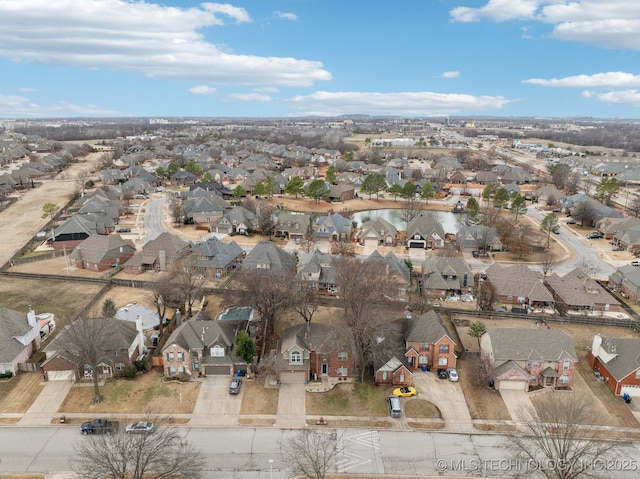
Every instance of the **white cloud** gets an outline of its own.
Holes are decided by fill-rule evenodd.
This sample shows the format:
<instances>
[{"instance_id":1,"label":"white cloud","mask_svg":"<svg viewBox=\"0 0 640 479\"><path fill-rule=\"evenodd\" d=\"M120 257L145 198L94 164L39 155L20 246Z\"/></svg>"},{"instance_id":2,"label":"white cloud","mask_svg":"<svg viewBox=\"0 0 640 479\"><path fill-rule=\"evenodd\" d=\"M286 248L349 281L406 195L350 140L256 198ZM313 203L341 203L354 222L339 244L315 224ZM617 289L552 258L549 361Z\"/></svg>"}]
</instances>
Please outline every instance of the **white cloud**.
<instances>
[{"instance_id":1,"label":"white cloud","mask_svg":"<svg viewBox=\"0 0 640 479\"><path fill-rule=\"evenodd\" d=\"M25 96L9 95L0 95L0 109L4 118L38 118L57 117L80 116L122 116L122 113L114 110L110 110L94 105L86 105L82 106L67 102L61 102L50 105L40 105L35 103Z\"/></svg>"},{"instance_id":2,"label":"white cloud","mask_svg":"<svg viewBox=\"0 0 640 479\"><path fill-rule=\"evenodd\" d=\"M230 53L205 40L198 30L223 25L226 18L239 23L252 21L244 9L217 3L204 3L201 8L179 8L129 0L1 0L0 5L0 55L18 61L81 67L91 69L115 69L138 72L150 77L227 84L301 86L308 86L318 81L331 79L331 74L324 69L321 62L283 57L265 57Z\"/></svg>"},{"instance_id":3,"label":"white cloud","mask_svg":"<svg viewBox=\"0 0 640 479\"><path fill-rule=\"evenodd\" d=\"M553 29L550 36L557 39L580 42L610 48L640 50L640 36L638 32L640 21L640 3L636 0L488 0L484 6L478 8L462 7L453 8L450 12L451 20L459 22L477 22L485 19L499 22L511 20L530 20L552 25Z\"/></svg>"},{"instance_id":4,"label":"white cloud","mask_svg":"<svg viewBox=\"0 0 640 479\"><path fill-rule=\"evenodd\" d=\"M640 75L635 75L624 72L605 72L591 75L579 75L560 78L543 79L537 78L530 79L523 81L526 83L549 87L582 88L619 88L640 87Z\"/></svg>"},{"instance_id":5,"label":"white cloud","mask_svg":"<svg viewBox=\"0 0 640 479\"><path fill-rule=\"evenodd\" d=\"M441 74L441 78L457 78L460 76L460 72L456 71L446 71Z\"/></svg>"},{"instance_id":6,"label":"white cloud","mask_svg":"<svg viewBox=\"0 0 640 479\"><path fill-rule=\"evenodd\" d=\"M252 102L256 101L263 102L268 102L272 100L272 96L255 92L253 93L233 93L225 95L225 98L229 100L247 102Z\"/></svg>"},{"instance_id":7,"label":"white cloud","mask_svg":"<svg viewBox=\"0 0 640 479\"><path fill-rule=\"evenodd\" d=\"M311 113L326 115L336 115L352 113L379 115L383 114L412 115L419 116L448 115L463 112L483 111L499 109L512 101L503 97L485 96L476 96L464 94L445 94L430 92L373 93L365 92L335 92L319 91L312 94L296 96L288 100L296 109Z\"/></svg>"},{"instance_id":8,"label":"white cloud","mask_svg":"<svg viewBox=\"0 0 640 479\"><path fill-rule=\"evenodd\" d=\"M600 93L590 91L586 91L581 95L586 98L593 99L600 102L612 104L618 104L636 107L640 107L640 91L633 89L629 90Z\"/></svg>"},{"instance_id":9,"label":"white cloud","mask_svg":"<svg viewBox=\"0 0 640 479\"><path fill-rule=\"evenodd\" d=\"M195 86L189 89L190 92L196 94L205 94L207 95L214 94L218 91L217 90L216 88L204 85L198 85L200 86Z\"/></svg>"},{"instance_id":10,"label":"white cloud","mask_svg":"<svg viewBox=\"0 0 640 479\"><path fill-rule=\"evenodd\" d=\"M298 17L297 15L293 13L283 12L276 11L273 18L282 20L293 21L298 21Z\"/></svg>"}]
</instances>

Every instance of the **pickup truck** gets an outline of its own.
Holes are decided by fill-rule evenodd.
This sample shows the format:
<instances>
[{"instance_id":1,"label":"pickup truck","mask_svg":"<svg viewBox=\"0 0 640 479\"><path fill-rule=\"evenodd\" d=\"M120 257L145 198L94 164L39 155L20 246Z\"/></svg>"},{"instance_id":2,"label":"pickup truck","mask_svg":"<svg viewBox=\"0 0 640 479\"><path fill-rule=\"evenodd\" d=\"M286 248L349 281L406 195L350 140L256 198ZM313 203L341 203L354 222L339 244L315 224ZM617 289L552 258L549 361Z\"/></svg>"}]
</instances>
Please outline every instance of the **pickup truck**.
<instances>
[{"instance_id":1,"label":"pickup truck","mask_svg":"<svg viewBox=\"0 0 640 479\"><path fill-rule=\"evenodd\" d=\"M83 435L94 434L111 434L117 432L119 428L119 421L112 421L105 419L97 419L82 423L80 427L81 432Z\"/></svg>"}]
</instances>

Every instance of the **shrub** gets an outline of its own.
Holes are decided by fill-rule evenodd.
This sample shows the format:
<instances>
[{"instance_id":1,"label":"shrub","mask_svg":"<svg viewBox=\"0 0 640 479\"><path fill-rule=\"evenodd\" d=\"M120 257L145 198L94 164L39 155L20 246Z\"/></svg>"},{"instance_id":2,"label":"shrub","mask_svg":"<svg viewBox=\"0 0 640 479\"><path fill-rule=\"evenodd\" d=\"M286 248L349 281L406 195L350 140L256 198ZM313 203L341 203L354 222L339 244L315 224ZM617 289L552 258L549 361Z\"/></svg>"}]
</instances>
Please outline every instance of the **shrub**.
<instances>
[{"instance_id":1,"label":"shrub","mask_svg":"<svg viewBox=\"0 0 640 479\"><path fill-rule=\"evenodd\" d=\"M126 366L123 372L124 377L128 378L129 379L133 379L137 374L138 370L136 366L134 365L129 365L127 366Z\"/></svg>"},{"instance_id":2,"label":"shrub","mask_svg":"<svg viewBox=\"0 0 640 479\"><path fill-rule=\"evenodd\" d=\"M12 377L13 375L14 374L10 371L6 371L8 372L2 373L0 375L0 379L8 379Z\"/></svg>"}]
</instances>

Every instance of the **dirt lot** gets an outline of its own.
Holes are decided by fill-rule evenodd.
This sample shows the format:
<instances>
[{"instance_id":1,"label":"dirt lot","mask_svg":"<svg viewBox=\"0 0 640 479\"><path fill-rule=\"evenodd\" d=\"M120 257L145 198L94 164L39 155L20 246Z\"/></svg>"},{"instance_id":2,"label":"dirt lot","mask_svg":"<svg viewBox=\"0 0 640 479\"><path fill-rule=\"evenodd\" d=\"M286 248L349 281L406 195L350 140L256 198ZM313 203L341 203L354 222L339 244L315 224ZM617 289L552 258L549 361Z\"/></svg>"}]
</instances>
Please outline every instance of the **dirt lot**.
<instances>
[{"instance_id":1,"label":"dirt lot","mask_svg":"<svg viewBox=\"0 0 640 479\"><path fill-rule=\"evenodd\" d=\"M108 380L100 389L100 393L104 396L104 400L96 406L92 404L93 392L93 386L91 382L82 382L74 385L59 410L60 413L82 413L86 412L92 414L113 413L186 414L192 413L196 402L200 386L199 382L182 383L174 381L168 382L163 380L163 375L158 368L138 376L133 380Z\"/></svg>"}]
</instances>

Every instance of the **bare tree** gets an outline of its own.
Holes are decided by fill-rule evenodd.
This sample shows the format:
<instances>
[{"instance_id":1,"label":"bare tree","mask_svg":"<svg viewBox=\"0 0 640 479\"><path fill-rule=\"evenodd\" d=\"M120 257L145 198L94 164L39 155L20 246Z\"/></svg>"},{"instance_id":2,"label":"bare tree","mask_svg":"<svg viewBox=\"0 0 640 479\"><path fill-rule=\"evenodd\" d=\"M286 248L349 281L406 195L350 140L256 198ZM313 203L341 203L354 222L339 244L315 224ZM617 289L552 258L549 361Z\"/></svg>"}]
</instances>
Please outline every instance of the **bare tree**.
<instances>
[{"instance_id":1,"label":"bare tree","mask_svg":"<svg viewBox=\"0 0 640 479\"><path fill-rule=\"evenodd\" d=\"M520 407L518 411L519 418L526 430L526 435L514 435L509 438L507 446L516 458L530 464L540 464L538 470L548 478L569 479L587 477L603 477L603 468L594 467L599 462L605 463L615 457L616 442L607 440L608 432L600 427L591 425L595 416L591 398L573 393L549 394L540 397L540 402L537 409L530 407Z\"/></svg>"},{"instance_id":2,"label":"bare tree","mask_svg":"<svg viewBox=\"0 0 640 479\"><path fill-rule=\"evenodd\" d=\"M159 331L159 336L162 337L164 332L164 319L166 316L167 308L173 308L178 309L184 305L184 301L171 275L165 275L154 282L150 290L150 294L152 295L153 304L156 306L156 310L160 319Z\"/></svg>"},{"instance_id":3,"label":"bare tree","mask_svg":"<svg viewBox=\"0 0 640 479\"><path fill-rule=\"evenodd\" d=\"M81 317L64 329L65 334L61 338L62 346L69 354L69 356L74 358L77 367L87 369L87 372L91 374L94 388L94 394L93 403L99 403L102 399L99 387L99 382L98 367L101 361L105 358L107 349L109 346L109 340L113 335L114 329L112 321L118 320L107 318L91 318Z\"/></svg>"},{"instance_id":4,"label":"bare tree","mask_svg":"<svg viewBox=\"0 0 640 479\"><path fill-rule=\"evenodd\" d=\"M184 220L184 210L181 202L177 200L173 200L170 205L170 209L171 215L176 225L181 225Z\"/></svg>"},{"instance_id":5,"label":"bare tree","mask_svg":"<svg viewBox=\"0 0 640 479\"><path fill-rule=\"evenodd\" d=\"M585 199L576 205L571 211L571 215L576 222L581 225L584 225L585 223L589 224L593 221L596 212L595 208L594 203L590 200Z\"/></svg>"},{"instance_id":6,"label":"bare tree","mask_svg":"<svg viewBox=\"0 0 640 479\"><path fill-rule=\"evenodd\" d=\"M306 323L311 323L313 317L320 306L318 292L314 289L300 289L295 296L292 307L294 311L298 313L303 318Z\"/></svg>"},{"instance_id":7,"label":"bare tree","mask_svg":"<svg viewBox=\"0 0 640 479\"><path fill-rule=\"evenodd\" d=\"M324 479L329 469L333 466L340 451L338 445L341 441L341 437L334 431L326 430L322 430L304 429L293 437L287 440L285 444L281 444L281 450L283 455L290 465L294 475L301 475L307 478Z\"/></svg>"},{"instance_id":8,"label":"bare tree","mask_svg":"<svg viewBox=\"0 0 640 479\"><path fill-rule=\"evenodd\" d=\"M522 257L532 252L532 246L531 242L533 234L532 228L527 224L525 225L518 225L514 232L510 246L510 251L518 255L518 259L522 259Z\"/></svg>"},{"instance_id":9,"label":"bare tree","mask_svg":"<svg viewBox=\"0 0 640 479\"><path fill-rule=\"evenodd\" d=\"M364 261L354 258L343 257L334 261L335 278L340 295L339 302L343 310L347 325L351 328L354 339L356 365L360 374L360 381L364 380L366 369L372 360L372 355L380 338L384 338L390 334L384 313L384 309L388 302L388 298L393 296L393 286L382 263L375 261Z\"/></svg>"},{"instance_id":10,"label":"bare tree","mask_svg":"<svg viewBox=\"0 0 640 479\"><path fill-rule=\"evenodd\" d=\"M552 271L558 263L558 261L554 254L550 253L541 252L538 256L537 262L539 265L545 277L552 272Z\"/></svg>"},{"instance_id":11,"label":"bare tree","mask_svg":"<svg viewBox=\"0 0 640 479\"><path fill-rule=\"evenodd\" d=\"M636 218L640 215L640 196L635 196L630 203L627 210L633 213Z\"/></svg>"},{"instance_id":12,"label":"bare tree","mask_svg":"<svg viewBox=\"0 0 640 479\"><path fill-rule=\"evenodd\" d=\"M408 223L419 215L421 210L421 206L419 198L417 198L413 195L405 198L402 202L402 207L400 211L400 216L403 221L408 225Z\"/></svg>"},{"instance_id":13,"label":"bare tree","mask_svg":"<svg viewBox=\"0 0 640 479\"><path fill-rule=\"evenodd\" d=\"M85 479L102 479L106 477L121 479L140 479L144 478L157 479L171 478L180 479L196 479L202 477L205 469L205 456L182 436L175 428L162 426L150 434L132 434L96 435L85 437L74 446L76 452L73 468L76 473Z\"/></svg>"},{"instance_id":14,"label":"bare tree","mask_svg":"<svg viewBox=\"0 0 640 479\"><path fill-rule=\"evenodd\" d=\"M259 227L262 235L268 235L270 239L272 235L276 226L275 208L268 203L264 202L260 202L258 206L256 215Z\"/></svg>"},{"instance_id":15,"label":"bare tree","mask_svg":"<svg viewBox=\"0 0 640 479\"><path fill-rule=\"evenodd\" d=\"M189 317L192 315L192 308L196 301L203 297L203 287L205 280L204 273L198 265L198 258L193 254L180 261L175 263L172 270L172 280L186 309L186 312Z\"/></svg>"},{"instance_id":16,"label":"bare tree","mask_svg":"<svg viewBox=\"0 0 640 479\"><path fill-rule=\"evenodd\" d=\"M497 297L497 293L495 287L491 281L484 281L479 283L479 288L477 294L477 306L479 310L484 311L493 311L494 304Z\"/></svg>"}]
</instances>

